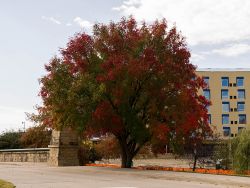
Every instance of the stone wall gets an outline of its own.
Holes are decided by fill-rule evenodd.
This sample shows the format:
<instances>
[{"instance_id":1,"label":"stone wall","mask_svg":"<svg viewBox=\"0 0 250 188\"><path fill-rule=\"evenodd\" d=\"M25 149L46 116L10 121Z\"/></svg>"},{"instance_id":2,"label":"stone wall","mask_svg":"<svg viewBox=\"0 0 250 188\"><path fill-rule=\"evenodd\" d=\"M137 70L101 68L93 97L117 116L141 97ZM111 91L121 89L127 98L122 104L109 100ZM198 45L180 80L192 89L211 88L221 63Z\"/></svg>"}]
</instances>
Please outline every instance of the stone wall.
<instances>
[{"instance_id":1,"label":"stone wall","mask_svg":"<svg viewBox=\"0 0 250 188\"><path fill-rule=\"evenodd\" d=\"M12 149L0 150L0 162L48 162L49 166L79 166L78 151L79 149L78 136L77 132L69 128L63 128L65 129L59 131L55 130L52 131L52 136L50 145L46 148L42 148L20 149Z\"/></svg>"},{"instance_id":2,"label":"stone wall","mask_svg":"<svg viewBox=\"0 0 250 188\"><path fill-rule=\"evenodd\" d=\"M47 162L49 158L49 148L32 148L30 149L14 149L0 150L0 162Z\"/></svg>"}]
</instances>

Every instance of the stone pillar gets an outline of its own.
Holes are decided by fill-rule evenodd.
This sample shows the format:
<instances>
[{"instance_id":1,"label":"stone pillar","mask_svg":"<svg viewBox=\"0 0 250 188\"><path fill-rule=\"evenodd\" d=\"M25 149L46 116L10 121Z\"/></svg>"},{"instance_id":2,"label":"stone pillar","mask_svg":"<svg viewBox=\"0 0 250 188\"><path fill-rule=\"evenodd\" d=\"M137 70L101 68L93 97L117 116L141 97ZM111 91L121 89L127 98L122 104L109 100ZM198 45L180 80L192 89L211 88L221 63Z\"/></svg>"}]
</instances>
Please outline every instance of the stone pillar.
<instances>
[{"instance_id":1,"label":"stone pillar","mask_svg":"<svg viewBox=\"0 0 250 188\"><path fill-rule=\"evenodd\" d=\"M77 132L69 128L64 128L64 129L60 131L54 130L52 132L51 142L49 146L50 150L49 154L49 158L48 162L49 166L77 166L79 165L78 154L79 145L78 144L78 136Z\"/></svg>"}]
</instances>

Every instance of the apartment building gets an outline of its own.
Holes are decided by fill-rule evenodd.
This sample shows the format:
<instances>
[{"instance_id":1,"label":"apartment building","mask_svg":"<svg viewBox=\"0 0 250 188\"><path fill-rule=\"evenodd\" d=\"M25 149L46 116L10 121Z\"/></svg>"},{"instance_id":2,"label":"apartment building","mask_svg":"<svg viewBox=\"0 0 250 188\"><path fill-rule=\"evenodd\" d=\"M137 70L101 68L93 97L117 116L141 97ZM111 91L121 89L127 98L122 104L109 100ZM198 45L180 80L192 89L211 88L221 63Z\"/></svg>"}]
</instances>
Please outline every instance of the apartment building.
<instances>
[{"instance_id":1,"label":"apartment building","mask_svg":"<svg viewBox=\"0 0 250 188\"><path fill-rule=\"evenodd\" d=\"M209 86L201 91L200 91L205 97L211 101L212 105L208 109L209 118L209 122L212 127L214 132L225 138L235 137L243 129L250 129L250 69L218 69L209 68L205 69L198 69L197 74L202 77L207 84Z\"/></svg>"}]
</instances>

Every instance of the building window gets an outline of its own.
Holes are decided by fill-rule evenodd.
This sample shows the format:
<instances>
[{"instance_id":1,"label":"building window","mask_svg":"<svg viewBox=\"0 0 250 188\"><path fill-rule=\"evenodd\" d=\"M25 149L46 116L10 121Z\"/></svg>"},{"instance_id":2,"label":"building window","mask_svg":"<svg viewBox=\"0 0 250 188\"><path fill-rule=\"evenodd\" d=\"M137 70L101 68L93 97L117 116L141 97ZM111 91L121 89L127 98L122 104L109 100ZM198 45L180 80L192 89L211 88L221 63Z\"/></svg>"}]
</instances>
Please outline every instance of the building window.
<instances>
[{"instance_id":1,"label":"building window","mask_svg":"<svg viewBox=\"0 0 250 188\"><path fill-rule=\"evenodd\" d=\"M246 115L244 114L239 114L239 124L246 124Z\"/></svg>"},{"instance_id":2,"label":"building window","mask_svg":"<svg viewBox=\"0 0 250 188\"><path fill-rule=\"evenodd\" d=\"M238 87L244 86L244 77L237 77L236 79L236 83Z\"/></svg>"},{"instance_id":3,"label":"building window","mask_svg":"<svg viewBox=\"0 0 250 188\"><path fill-rule=\"evenodd\" d=\"M245 102L238 102L237 105L237 110L240 111L240 112L245 110Z\"/></svg>"},{"instance_id":4,"label":"building window","mask_svg":"<svg viewBox=\"0 0 250 188\"><path fill-rule=\"evenodd\" d=\"M222 76L221 81L223 87L228 87L229 85L229 78L227 77L223 77Z\"/></svg>"},{"instance_id":5,"label":"building window","mask_svg":"<svg viewBox=\"0 0 250 188\"><path fill-rule=\"evenodd\" d=\"M222 114L222 124L229 124L229 115L227 114Z\"/></svg>"},{"instance_id":6,"label":"building window","mask_svg":"<svg viewBox=\"0 0 250 188\"><path fill-rule=\"evenodd\" d=\"M204 97L209 100L210 98L210 90L208 89L204 89L206 90L203 90Z\"/></svg>"},{"instance_id":7,"label":"building window","mask_svg":"<svg viewBox=\"0 0 250 188\"><path fill-rule=\"evenodd\" d=\"M228 102L222 102L222 111L225 112L229 112L230 110L230 103Z\"/></svg>"},{"instance_id":8,"label":"building window","mask_svg":"<svg viewBox=\"0 0 250 188\"><path fill-rule=\"evenodd\" d=\"M238 99L245 99L245 90L243 89L239 89L238 92Z\"/></svg>"},{"instance_id":9,"label":"building window","mask_svg":"<svg viewBox=\"0 0 250 188\"><path fill-rule=\"evenodd\" d=\"M209 87L209 77L203 77L204 82L205 82L207 87Z\"/></svg>"},{"instance_id":10,"label":"building window","mask_svg":"<svg viewBox=\"0 0 250 188\"><path fill-rule=\"evenodd\" d=\"M229 95L228 90L224 89L222 90L221 91L221 98L224 99L228 99Z\"/></svg>"},{"instance_id":11,"label":"building window","mask_svg":"<svg viewBox=\"0 0 250 188\"><path fill-rule=\"evenodd\" d=\"M241 131L245 129L245 127L238 127L238 134L242 132Z\"/></svg>"},{"instance_id":12,"label":"building window","mask_svg":"<svg viewBox=\"0 0 250 188\"><path fill-rule=\"evenodd\" d=\"M231 135L231 132L230 127L223 127L223 134L226 138L227 137Z\"/></svg>"},{"instance_id":13,"label":"building window","mask_svg":"<svg viewBox=\"0 0 250 188\"><path fill-rule=\"evenodd\" d=\"M208 123L211 124L211 114L208 114Z\"/></svg>"}]
</instances>

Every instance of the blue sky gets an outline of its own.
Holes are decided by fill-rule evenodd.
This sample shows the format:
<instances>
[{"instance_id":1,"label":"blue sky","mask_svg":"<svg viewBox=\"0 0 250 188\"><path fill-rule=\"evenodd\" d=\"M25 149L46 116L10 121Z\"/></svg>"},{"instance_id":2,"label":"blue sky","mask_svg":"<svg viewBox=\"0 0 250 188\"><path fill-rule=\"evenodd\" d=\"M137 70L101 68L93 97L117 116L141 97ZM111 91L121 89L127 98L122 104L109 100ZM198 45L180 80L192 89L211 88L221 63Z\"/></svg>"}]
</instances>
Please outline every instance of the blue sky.
<instances>
[{"instance_id":1,"label":"blue sky","mask_svg":"<svg viewBox=\"0 0 250 188\"><path fill-rule=\"evenodd\" d=\"M188 46L192 53L192 62L201 68L211 67L218 68L250 68L250 0L244 0L143 0L111 0L107 1L99 0L21 0L1 0L0 5L0 104L0 132L4 130L12 128L16 129L22 126L21 122L25 120L28 127L32 124L26 121L24 112L34 112L34 105L42 103L38 96L39 88L38 78L45 74L44 65L52 57L58 53L59 48L65 47L68 39L78 32L85 31L90 33L92 25L97 22L107 23L111 20L117 21L123 16L134 15L138 21L143 20L150 22L156 19L165 17L169 22L170 26L175 24L182 33L187 38Z\"/></svg>"}]
</instances>

